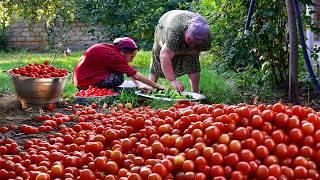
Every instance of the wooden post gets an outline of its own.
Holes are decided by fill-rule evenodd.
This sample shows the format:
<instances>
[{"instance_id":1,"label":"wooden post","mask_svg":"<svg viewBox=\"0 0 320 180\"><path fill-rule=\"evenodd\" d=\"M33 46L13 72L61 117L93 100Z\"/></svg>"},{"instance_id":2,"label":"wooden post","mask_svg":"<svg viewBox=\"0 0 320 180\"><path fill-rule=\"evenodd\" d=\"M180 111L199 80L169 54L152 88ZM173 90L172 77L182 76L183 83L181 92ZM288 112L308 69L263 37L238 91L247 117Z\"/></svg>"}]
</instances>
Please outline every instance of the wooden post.
<instances>
[{"instance_id":1,"label":"wooden post","mask_svg":"<svg viewBox=\"0 0 320 180\"><path fill-rule=\"evenodd\" d=\"M288 24L290 53L289 64L289 82L288 97L290 102L295 103L297 100L298 77L298 53L297 34L297 30L295 12L294 7L293 0L286 0L286 4L288 17Z\"/></svg>"}]
</instances>

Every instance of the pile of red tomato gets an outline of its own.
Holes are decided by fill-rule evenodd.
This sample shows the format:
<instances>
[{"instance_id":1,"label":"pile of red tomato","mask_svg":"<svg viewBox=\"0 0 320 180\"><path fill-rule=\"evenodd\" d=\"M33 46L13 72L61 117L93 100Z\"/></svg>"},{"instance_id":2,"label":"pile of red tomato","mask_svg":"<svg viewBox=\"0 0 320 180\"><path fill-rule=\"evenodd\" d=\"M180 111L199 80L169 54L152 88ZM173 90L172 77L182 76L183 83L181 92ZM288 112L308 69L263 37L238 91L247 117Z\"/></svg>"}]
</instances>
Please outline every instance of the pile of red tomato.
<instances>
[{"instance_id":1,"label":"pile of red tomato","mask_svg":"<svg viewBox=\"0 0 320 180\"><path fill-rule=\"evenodd\" d=\"M84 90L80 90L79 92L75 93L76 96L81 97L87 97L104 96L108 96L117 94L117 93L109 89L105 88L99 88L91 86L89 86L88 89Z\"/></svg>"},{"instance_id":2,"label":"pile of red tomato","mask_svg":"<svg viewBox=\"0 0 320 180\"><path fill-rule=\"evenodd\" d=\"M154 110L149 107L141 107L134 109L127 109L122 106L112 109L110 114L97 113L95 109L79 106L74 107L74 126L68 127L62 123L56 126L60 132L48 135L47 140L33 139L26 141L23 146L23 151L12 139L0 140L0 177L4 178L31 179L52 179L57 178L86 180L95 179L147 179L151 180L170 179L195 179L199 180L212 179L320 179L320 124L319 113L310 108L297 105L292 107L279 103L272 105L224 105L218 104L208 105L191 103L189 104L176 104L167 110ZM58 115L54 119L67 118L66 116ZM48 117L37 117L44 121L48 121Z\"/></svg>"},{"instance_id":3,"label":"pile of red tomato","mask_svg":"<svg viewBox=\"0 0 320 180\"><path fill-rule=\"evenodd\" d=\"M42 64L35 64L37 63L32 64L28 64L27 66L19 68L15 68L11 70L11 74L12 73L16 75L31 77L40 78L62 77L69 75L68 74L68 70L66 69L61 68L57 68L53 66L48 64L48 61L46 61Z\"/></svg>"}]
</instances>

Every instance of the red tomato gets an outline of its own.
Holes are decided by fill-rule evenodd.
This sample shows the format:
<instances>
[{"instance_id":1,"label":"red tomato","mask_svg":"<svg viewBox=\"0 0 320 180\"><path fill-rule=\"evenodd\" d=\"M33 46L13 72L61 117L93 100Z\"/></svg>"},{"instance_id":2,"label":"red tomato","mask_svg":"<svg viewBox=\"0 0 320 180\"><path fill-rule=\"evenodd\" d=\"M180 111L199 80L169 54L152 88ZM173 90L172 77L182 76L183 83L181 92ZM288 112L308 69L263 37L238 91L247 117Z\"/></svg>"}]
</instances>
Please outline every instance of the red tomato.
<instances>
[{"instance_id":1,"label":"red tomato","mask_svg":"<svg viewBox=\"0 0 320 180\"><path fill-rule=\"evenodd\" d=\"M63 177L64 175L64 166L61 164L55 164L57 165L53 165L51 168L51 176L54 177Z\"/></svg>"},{"instance_id":2,"label":"red tomato","mask_svg":"<svg viewBox=\"0 0 320 180\"><path fill-rule=\"evenodd\" d=\"M205 133L208 139L212 141L213 140L218 139L220 137L221 133L219 128L215 126L209 126L211 127L207 127L205 130Z\"/></svg>"},{"instance_id":3,"label":"red tomato","mask_svg":"<svg viewBox=\"0 0 320 180\"><path fill-rule=\"evenodd\" d=\"M50 180L50 175L46 173L40 173L36 176L36 180Z\"/></svg>"},{"instance_id":4,"label":"red tomato","mask_svg":"<svg viewBox=\"0 0 320 180\"><path fill-rule=\"evenodd\" d=\"M268 156L269 154L269 149L266 147L262 145L261 145L257 147L255 151L255 153L256 157L260 158L264 158Z\"/></svg>"},{"instance_id":5,"label":"red tomato","mask_svg":"<svg viewBox=\"0 0 320 180\"><path fill-rule=\"evenodd\" d=\"M298 143L302 141L304 137L303 132L301 129L297 128L294 128L290 130L289 135L290 141Z\"/></svg>"},{"instance_id":6,"label":"red tomato","mask_svg":"<svg viewBox=\"0 0 320 180\"><path fill-rule=\"evenodd\" d=\"M153 165L152 171L153 173L157 173L158 174L162 177L165 177L168 173L168 172L164 165L160 163L157 163L154 167Z\"/></svg>"},{"instance_id":7,"label":"red tomato","mask_svg":"<svg viewBox=\"0 0 320 180\"><path fill-rule=\"evenodd\" d=\"M193 171L194 171L195 167L194 162L191 160L186 160L185 162L184 160L183 167L184 172Z\"/></svg>"},{"instance_id":8,"label":"red tomato","mask_svg":"<svg viewBox=\"0 0 320 180\"><path fill-rule=\"evenodd\" d=\"M215 177L216 176L224 176L224 168L220 165L214 165L213 167L212 165L210 172L211 176Z\"/></svg>"},{"instance_id":9,"label":"red tomato","mask_svg":"<svg viewBox=\"0 0 320 180\"><path fill-rule=\"evenodd\" d=\"M118 174L119 168L117 163L113 161L108 161L106 167L106 171L111 174Z\"/></svg>"},{"instance_id":10,"label":"red tomato","mask_svg":"<svg viewBox=\"0 0 320 180\"><path fill-rule=\"evenodd\" d=\"M275 114L273 113L274 112L268 109L267 109L263 111L262 110L261 116L262 116L264 120L269 122L273 121L273 120L275 116Z\"/></svg>"},{"instance_id":11,"label":"red tomato","mask_svg":"<svg viewBox=\"0 0 320 180\"><path fill-rule=\"evenodd\" d=\"M295 179L306 179L308 176L308 172L306 168L302 166L298 166L294 168L294 175Z\"/></svg>"},{"instance_id":12,"label":"red tomato","mask_svg":"<svg viewBox=\"0 0 320 180\"><path fill-rule=\"evenodd\" d=\"M247 129L243 127L240 127L234 130L236 131L233 132L233 136L235 139L242 140L247 138L249 134L248 129Z\"/></svg>"},{"instance_id":13,"label":"red tomato","mask_svg":"<svg viewBox=\"0 0 320 180\"><path fill-rule=\"evenodd\" d=\"M251 120L251 125L254 127L258 128L262 126L264 122L262 117L259 115L254 115Z\"/></svg>"},{"instance_id":14,"label":"red tomato","mask_svg":"<svg viewBox=\"0 0 320 180\"><path fill-rule=\"evenodd\" d=\"M259 165L256 171L256 172L255 176L263 179L267 178L269 175L269 170L267 166L263 165Z\"/></svg>"}]
</instances>

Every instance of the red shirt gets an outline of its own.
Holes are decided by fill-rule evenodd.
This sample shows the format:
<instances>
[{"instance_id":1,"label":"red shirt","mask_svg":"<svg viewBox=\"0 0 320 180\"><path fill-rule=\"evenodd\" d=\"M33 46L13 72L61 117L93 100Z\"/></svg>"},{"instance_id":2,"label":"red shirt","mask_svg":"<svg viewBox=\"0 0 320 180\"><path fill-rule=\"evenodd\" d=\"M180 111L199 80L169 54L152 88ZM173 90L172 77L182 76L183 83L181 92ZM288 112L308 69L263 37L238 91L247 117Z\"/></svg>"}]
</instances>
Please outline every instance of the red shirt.
<instances>
[{"instance_id":1,"label":"red shirt","mask_svg":"<svg viewBox=\"0 0 320 180\"><path fill-rule=\"evenodd\" d=\"M99 43L101 44L96 44L87 49L82 57L79 61L75 68L73 76L73 81L74 85L82 87L86 87L98 83L102 80L109 76L110 74L115 72L127 74L128 78L134 75L138 72L127 64L128 63L117 48L113 44Z\"/></svg>"}]
</instances>

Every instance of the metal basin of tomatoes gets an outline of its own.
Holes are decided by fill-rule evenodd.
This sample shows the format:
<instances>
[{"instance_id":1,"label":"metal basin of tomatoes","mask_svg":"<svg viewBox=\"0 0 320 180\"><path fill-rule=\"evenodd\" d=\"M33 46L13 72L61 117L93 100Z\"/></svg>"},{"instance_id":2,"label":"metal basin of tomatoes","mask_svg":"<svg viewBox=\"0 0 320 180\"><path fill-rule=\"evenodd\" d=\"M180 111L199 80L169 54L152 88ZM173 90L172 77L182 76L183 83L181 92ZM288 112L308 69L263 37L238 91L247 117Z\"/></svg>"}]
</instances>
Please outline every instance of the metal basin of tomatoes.
<instances>
[{"instance_id":1,"label":"metal basin of tomatoes","mask_svg":"<svg viewBox=\"0 0 320 180\"><path fill-rule=\"evenodd\" d=\"M11 70L8 70L7 73L11 78L14 86L15 91L18 97L22 104L22 105L27 104L45 104L57 102L61 96L63 92L68 76L58 77L44 78L40 78L21 76L12 73Z\"/></svg>"}]
</instances>

